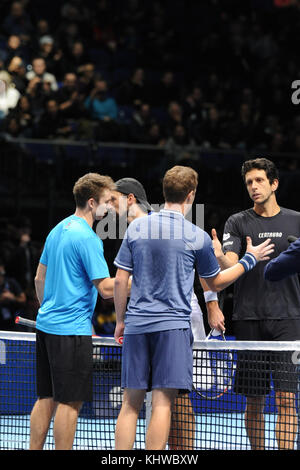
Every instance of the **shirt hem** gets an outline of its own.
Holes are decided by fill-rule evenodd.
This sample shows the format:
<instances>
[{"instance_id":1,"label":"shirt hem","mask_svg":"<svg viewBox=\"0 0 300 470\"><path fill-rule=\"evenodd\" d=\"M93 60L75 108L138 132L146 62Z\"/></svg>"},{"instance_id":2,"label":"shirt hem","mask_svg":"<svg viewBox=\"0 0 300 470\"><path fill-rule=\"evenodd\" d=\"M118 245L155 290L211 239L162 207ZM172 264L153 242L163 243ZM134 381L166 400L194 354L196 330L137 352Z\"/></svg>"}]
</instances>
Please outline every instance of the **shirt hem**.
<instances>
[{"instance_id":1,"label":"shirt hem","mask_svg":"<svg viewBox=\"0 0 300 470\"><path fill-rule=\"evenodd\" d=\"M58 336L92 336L92 330L90 333L78 331L71 330L69 331L54 331L54 330L43 327L39 326L41 325L36 325L36 330L38 330L48 334L50 334Z\"/></svg>"}]
</instances>

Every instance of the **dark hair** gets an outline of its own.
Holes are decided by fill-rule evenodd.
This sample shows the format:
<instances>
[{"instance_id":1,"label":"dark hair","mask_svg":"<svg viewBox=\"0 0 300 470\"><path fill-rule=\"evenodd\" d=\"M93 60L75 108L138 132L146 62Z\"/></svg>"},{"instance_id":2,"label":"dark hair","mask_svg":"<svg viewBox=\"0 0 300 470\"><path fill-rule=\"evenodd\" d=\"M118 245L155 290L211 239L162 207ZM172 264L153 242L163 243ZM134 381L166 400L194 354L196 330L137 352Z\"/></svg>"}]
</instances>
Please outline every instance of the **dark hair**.
<instances>
[{"instance_id":1,"label":"dark hair","mask_svg":"<svg viewBox=\"0 0 300 470\"><path fill-rule=\"evenodd\" d=\"M113 181L109 176L105 176L95 173L88 173L77 180L73 188L73 193L77 207L82 208L86 206L88 199L93 198L97 201L99 201L99 197L102 191L106 189L112 190L115 189L115 185Z\"/></svg>"},{"instance_id":2,"label":"dark hair","mask_svg":"<svg viewBox=\"0 0 300 470\"><path fill-rule=\"evenodd\" d=\"M255 159L249 160L243 163L241 173L245 183L245 177L248 172L254 169L264 170L268 179L271 185L273 183L275 179L279 180L279 175L278 170L274 163L271 161L265 158L257 158Z\"/></svg>"},{"instance_id":3,"label":"dark hair","mask_svg":"<svg viewBox=\"0 0 300 470\"><path fill-rule=\"evenodd\" d=\"M163 191L164 197L166 202L175 203L183 203L191 190L196 190L198 183L198 175L195 170L189 167L181 166L175 166L167 171L163 179Z\"/></svg>"}]
</instances>

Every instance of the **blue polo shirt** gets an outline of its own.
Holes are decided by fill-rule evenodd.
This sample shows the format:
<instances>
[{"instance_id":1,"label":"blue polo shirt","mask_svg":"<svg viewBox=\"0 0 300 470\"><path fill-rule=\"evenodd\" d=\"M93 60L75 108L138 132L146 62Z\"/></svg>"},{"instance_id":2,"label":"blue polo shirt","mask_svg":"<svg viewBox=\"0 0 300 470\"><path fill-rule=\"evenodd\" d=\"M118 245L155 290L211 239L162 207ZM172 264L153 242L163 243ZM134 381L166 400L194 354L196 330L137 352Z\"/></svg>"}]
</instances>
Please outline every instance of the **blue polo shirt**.
<instances>
[{"instance_id":1,"label":"blue polo shirt","mask_svg":"<svg viewBox=\"0 0 300 470\"><path fill-rule=\"evenodd\" d=\"M216 276L221 269L214 254L211 240L208 234L185 219L181 213L163 209L158 213L154 213L147 217L142 217L135 220L129 225L123 241L114 263L118 268L132 272L133 277L130 300L128 304L125 321L125 334L135 334L162 331L170 329L186 328L190 326L191 300L194 278L194 269L196 268L199 276L207 278Z\"/></svg>"},{"instance_id":2,"label":"blue polo shirt","mask_svg":"<svg viewBox=\"0 0 300 470\"><path fill-rule=\"evenodd\" d=\"M59 223L48 235L40 260L41 263L47 266L43 300L37 316L37 329L51 334L62 335L92 335L91 319L95 308L98 292L91 281L109 277L109 271L103 253L103 243L83 218L72 215Z\"/></svg>"}]
</instances>

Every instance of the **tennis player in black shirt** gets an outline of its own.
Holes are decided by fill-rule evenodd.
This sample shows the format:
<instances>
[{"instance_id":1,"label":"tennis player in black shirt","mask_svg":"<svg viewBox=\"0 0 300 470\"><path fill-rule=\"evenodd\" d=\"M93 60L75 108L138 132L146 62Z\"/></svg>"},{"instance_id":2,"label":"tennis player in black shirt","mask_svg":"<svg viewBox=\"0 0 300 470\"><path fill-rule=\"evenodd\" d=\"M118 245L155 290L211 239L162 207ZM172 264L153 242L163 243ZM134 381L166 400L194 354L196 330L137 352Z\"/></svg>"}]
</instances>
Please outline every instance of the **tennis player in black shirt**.
<instances>
[{"instance_id":1,"label":"tennis player in black shirt","mask_svg":"<svg viewBox=\"0 0 300 470\"><path fill-rule=\"evenodd\" d=\"M273 162L263 158L245 161L242 167L242 175L250 197L254 204L253 208L232 215L225 223L222 247L213 228L212 234L214 247L221 269L225 269L235 264L244 253L246 236L250 236L255 246L270 237L276 248L270 258L276 257L289 246L288 235L300 236L300 213L280 207L277 202L276 193L279 183L278 171ZM264 269L266 262L262 262L251 271L235 282L234 289L233 323L237 340L260 341L291 341L300 339L300 290L298 276L294 275L275 283L264 280ZM265 397L270 391L271 370L275 392L278 417L276 428L276 437L279 448L293 448L297 430L297 422L295 404L295 394L297 390L296 370L292 364L287 374L281 370L283 366L273 361L268 372L263 371L263 381L259 363L255 364L255 370L250 371L249 362L247 370L244 357L244 366L237 368L236 379L236 392L245 395L247 403L245 417L245 424L252 449L264 449L264 417L263 412ZM291 380L285 380L286 375Z\"/></svg>"}]
</instances>

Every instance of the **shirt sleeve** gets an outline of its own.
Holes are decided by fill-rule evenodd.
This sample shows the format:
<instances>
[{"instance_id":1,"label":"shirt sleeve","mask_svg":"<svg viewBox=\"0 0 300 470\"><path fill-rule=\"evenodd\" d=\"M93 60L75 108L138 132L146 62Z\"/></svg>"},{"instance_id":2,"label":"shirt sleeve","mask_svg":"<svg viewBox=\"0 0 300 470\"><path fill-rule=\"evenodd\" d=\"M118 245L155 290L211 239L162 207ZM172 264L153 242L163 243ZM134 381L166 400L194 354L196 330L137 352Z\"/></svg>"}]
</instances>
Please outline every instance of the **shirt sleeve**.
<instances>
[{"instance_id":1,"label":"shirt sleeve","mask_svg":"<svg viewBox=\"0 0 300 470\"><path fill-rule=\"evenodd\" d=\"M47 250L48 245L47 240L49 239L46 239L46 242L43 249L40 259L40 263L46 266L48 265L48 248Z\"/></svg>"},{"instance_id":2,"label":"shirt sleeve","mask_svg":"<svg viewBox=\"0 0 300 470\"><path fill-rule=\"evenodd\" d=\"M277 257L268 262L264 270L264 278L269 281L279 281L289 276L300 273L300 238L299 238L290 245L288 249L284 251Z\"/></svg>"},{"instance_id":3,"label":"shirt sleeve","mask_svg":"<svg viewBox=\"0 0 300 470\"><path fill-rule=\"evenodd\" d=\"M82 262L88 276L91 281L97 279L102 279L110 277L109 271L104 255L103 244L101 240L96 236L89 239L82 241L79 246L79 251Z\"/></svg>"},{"instance_id":4,"label":"shirt sleeve","mask_svg":"<svg viewBox=\"0 0 300 470\"><path fill-rule=\"evenodd\" d=\"M197 271L199 276L203 278L207 278L216 276L220 271L220 267L214 252L212 241L208 234L204 231L204 241L202 249L196 250L196 265Z\"/></svg>"},{"instance_id":5,"label":"shirt sleeve","mask_svg":"<svg viewBox=\"0 0 300 470\"><path fill-rule=\"evenodd\" d=\"M239 255L241 254L242 246L242 242L240 233L237 226L236 220L232 217L231 217L226 221L224 229L222 245L224 253L229 252L233 252Z\"/></svg>"},{"instance_id":6,"label":"shirt sleeve","mask_svg":"<svg viewBox=\"0 0 300 470\"><path fill-rule=\"evenodd\" d=\"M114 264L117 268L122 269L126 271L132 272L133 268L132 254L130 246L128 239L127 232L122 242L121 246L117 255L115 259Z\"/></svg>"}]
</instances>

